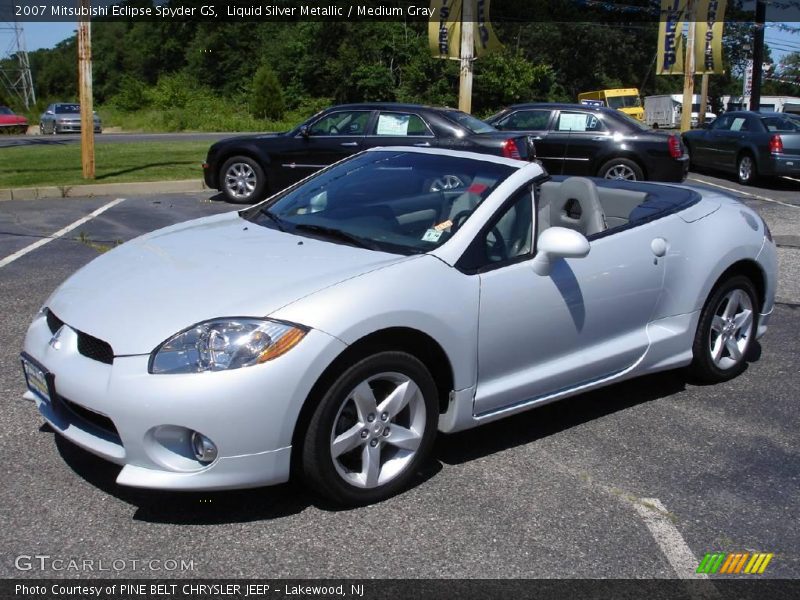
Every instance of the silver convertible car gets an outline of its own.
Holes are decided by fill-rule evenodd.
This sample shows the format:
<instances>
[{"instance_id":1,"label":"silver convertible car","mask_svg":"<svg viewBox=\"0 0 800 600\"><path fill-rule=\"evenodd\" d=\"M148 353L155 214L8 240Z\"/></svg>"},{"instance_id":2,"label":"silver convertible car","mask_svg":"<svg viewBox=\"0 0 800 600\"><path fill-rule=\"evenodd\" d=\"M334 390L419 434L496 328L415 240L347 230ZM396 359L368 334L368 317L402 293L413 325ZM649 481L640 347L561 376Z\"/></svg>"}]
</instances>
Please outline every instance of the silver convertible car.
<instances>
[{"instance_id":1,"label":"silver convertible car","mask_svg":"<svg viewBox=\"0 0 800 600\"><path fill-rule=\"evenodd\" d=\"M143 236L102 255L70 277L51 296L27 330L22 361L30 398L53 429L72 442L121 466L118 484L172 490L213 490L278 484L296 474L322 495L342 504L364 504L382 499L412 484L438 433L467 429L575 394L647 373L690 366L696 377L710 382L727 380L743 371L750 346L765 332L774 303L777 253L767 226L755 212L729 197L680 185L548 177L537 164L479 154L423 148L383 148L363 152L327 168L253 207L172 226Z\"/></svg>"}]
</instances>

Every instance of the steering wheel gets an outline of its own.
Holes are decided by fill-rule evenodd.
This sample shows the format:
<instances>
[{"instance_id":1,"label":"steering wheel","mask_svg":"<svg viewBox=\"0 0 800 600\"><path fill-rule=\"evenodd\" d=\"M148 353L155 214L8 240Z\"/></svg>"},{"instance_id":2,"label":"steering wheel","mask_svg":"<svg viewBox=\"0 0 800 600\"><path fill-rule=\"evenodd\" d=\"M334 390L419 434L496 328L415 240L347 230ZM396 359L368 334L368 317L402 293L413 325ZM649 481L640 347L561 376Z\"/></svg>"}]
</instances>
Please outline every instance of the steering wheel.
<instances>
[{"instance_id":1,"label":"steering wheel","mask_svg":"<svg viewBox=\"0 0 800 600\"><path fill-rule=\"evenodd\" d=\"M498 227L494 226L486 235L487 256L491 262L498 262L508 258L508 247L503 236ZM451 236L455 233L466 220L473 211L471 210L465 210L458 213L451 219L453 224L450 229Z\"/></svg>"}]
</instances>

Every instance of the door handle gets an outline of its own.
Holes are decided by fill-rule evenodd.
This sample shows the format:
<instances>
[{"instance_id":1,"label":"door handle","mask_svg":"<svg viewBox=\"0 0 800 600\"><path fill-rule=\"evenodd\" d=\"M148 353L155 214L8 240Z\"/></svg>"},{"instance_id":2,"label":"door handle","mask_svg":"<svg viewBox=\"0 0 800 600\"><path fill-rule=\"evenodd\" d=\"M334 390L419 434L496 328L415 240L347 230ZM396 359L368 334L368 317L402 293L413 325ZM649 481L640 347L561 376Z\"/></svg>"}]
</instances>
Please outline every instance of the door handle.
<instances>
[{"instance_id":1,"label":"door handle","mask_svg":"<svg viewBox=\"0 0 800 600\"><path fill-rule=\"evenodd\" d=\"M536 136L529 136L530 139L534 141L540 141L544 138L543 137L538 135Z\"/></svg>"},{"instance_id":2,"label":"door handle","mask_svg":"<svg viewBox=\"0 0 800 600\"><path fill-rule=\"evenodd\" d=\"M418 143L412 144L416 147L429 147L432 145L428 142L420 142L422 143Z\"/></svg>"},{"instance_id":3,"label":"door handle","mask_svg":"<svg viewBox=\"0 0 800 600\"><path fill-rule=\"evenodd\" d=\"M591 138L593 142L594 141L604 141L610 139L608 136L596 136Z\"/></svg>"},{"instance_id":4,"label":"door handle","mask_svg":"<svg viewBox=\"0 0 800 600\"><path fill-rule=\"evenodd\" d=\"M358 146L358 142L344 142L339 145L343 146L348 147L353 147Z\"/></svg>"}]
</instances>

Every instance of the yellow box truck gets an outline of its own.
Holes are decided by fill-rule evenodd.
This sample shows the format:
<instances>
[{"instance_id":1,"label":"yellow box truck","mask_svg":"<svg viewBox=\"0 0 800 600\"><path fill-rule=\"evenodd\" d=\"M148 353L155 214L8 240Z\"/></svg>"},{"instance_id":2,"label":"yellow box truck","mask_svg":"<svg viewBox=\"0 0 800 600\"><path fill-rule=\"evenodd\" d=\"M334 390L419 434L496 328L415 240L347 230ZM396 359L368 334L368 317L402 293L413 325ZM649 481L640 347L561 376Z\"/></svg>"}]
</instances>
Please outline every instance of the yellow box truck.
<instances>
[{"instance_id":1,"label":"yellow box truck","mask_svg":"<svg viewBox=\"0 0 800 600\"><path fill-rule=\"evenodd\" d=\"M620 88L618 89L609 89L580 93L578 99L580 103L597 106L605 106L619 110L628 115L641 121L644 121L644 113L638 88Z\"/></svg>"}]
</instances>

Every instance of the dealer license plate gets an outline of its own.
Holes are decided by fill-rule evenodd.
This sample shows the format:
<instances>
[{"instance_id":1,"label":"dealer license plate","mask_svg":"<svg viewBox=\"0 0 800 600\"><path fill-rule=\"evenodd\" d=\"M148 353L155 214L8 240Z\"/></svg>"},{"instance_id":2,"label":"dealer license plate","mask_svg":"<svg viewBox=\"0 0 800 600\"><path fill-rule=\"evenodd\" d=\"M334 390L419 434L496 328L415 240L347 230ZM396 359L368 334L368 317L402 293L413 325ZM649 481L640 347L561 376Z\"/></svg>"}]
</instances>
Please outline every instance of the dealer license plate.
<instances>
[{"instance_id":1,"label":"dealer license plate","mask_svg":"<svg viewBox=\"0 0 800 600\"><path fill-rule=\"evenodd\" d=\"M51 401L50 388L47 381L52 378L43 368L24 355L20 356L27 385L30 390L44 401L49 403Z\"/></svg>"}]
</instances>

